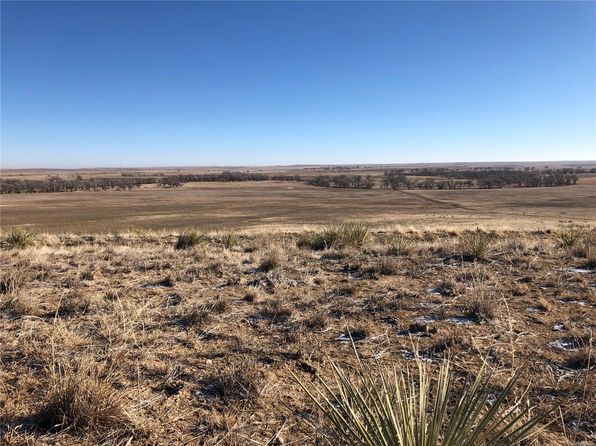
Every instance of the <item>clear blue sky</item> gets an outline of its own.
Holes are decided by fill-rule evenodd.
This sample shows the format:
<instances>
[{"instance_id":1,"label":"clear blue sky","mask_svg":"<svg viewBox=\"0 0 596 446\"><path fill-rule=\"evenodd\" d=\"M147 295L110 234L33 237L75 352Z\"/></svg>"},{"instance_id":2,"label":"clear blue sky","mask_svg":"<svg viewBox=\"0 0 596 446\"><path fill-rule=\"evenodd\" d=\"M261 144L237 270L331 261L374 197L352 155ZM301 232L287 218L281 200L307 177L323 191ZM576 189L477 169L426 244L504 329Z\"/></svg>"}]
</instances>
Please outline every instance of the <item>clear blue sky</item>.
<instances>
[{"instance_id":1,"label":"clear blue sky","mask_svg":"<svg viewBox=\"0 0 596 446\"><path fill-rule=\"evenodd\" d=\"M414 162L596 159L596 2L460 3L316 3L2 2L1 167L44 167L303 164L310 163L391 163Z\"/></svg>"}]
</instances>

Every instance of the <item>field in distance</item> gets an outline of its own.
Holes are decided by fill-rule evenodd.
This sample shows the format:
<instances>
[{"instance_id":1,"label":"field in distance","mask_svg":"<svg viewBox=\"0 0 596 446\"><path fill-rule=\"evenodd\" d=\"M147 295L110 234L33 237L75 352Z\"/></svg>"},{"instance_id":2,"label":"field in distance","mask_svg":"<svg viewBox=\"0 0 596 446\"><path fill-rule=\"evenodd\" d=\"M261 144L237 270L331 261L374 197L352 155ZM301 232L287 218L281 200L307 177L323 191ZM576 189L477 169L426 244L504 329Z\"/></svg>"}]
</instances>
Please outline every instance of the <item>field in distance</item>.
<instances>
[{"instance_id":1,"label":"field in distance","mask_svg":"<svg viewBox=\"0 0 596 446\"><path fill-rule=\"evenodd\" d=\"M315 187L299 182L260 181L256 182L206 183L189 183L177 188L161 188L155 185L146 185L133 190L84 191L53 193L9 194L0 196L1 223L3 231L16 226L25 226L35 231L91 233L137 228L158 229L178 229L193 227L212 230L224 227L241 228L297 230L307 225L320 225L342 220L364 220L377 226L399 224L403 225L444 226L470 226L533 228L553 227L571 221L588 223L596 221L596 185L590 177L580 179L577 185L545 188L509 188L486 190L365 190Z\"/></svg>"}]
</instances>

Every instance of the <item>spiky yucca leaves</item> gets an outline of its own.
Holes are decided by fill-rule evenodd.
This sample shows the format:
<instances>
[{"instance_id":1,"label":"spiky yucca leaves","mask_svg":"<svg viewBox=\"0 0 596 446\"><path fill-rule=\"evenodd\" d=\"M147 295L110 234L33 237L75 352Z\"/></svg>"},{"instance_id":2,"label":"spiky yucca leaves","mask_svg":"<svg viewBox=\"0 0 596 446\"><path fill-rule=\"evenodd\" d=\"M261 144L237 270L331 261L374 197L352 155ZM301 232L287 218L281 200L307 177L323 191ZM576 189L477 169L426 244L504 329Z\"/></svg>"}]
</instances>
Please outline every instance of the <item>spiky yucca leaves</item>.
<instances>
[{"instance_id":1,"label":"spiky yucca leaves","mask_svg":"<svg viewBox=\"0 0 596 446\"><path fill-rule=\"evenodd\" d=\"M221 242L225 249L231 249L239 244L239 239L238 234L234 231L232 230L224 232L221 236Z\"/></svg>"},{"instance_id":2,"label":"spiky yucca leaves","mask_svg":"<svg viewBox=\"0 0 596 446\"><path fill-rule=\"evenodd\" d=\"M185 231L179 235L175 245L175 249L188 249L195 246L206 243L208 239L206 235L194 229L190 229Z\"/></svg>"},{"instance_id":3,"label":"spiky yucca leaves","mask_svg":"<svg viewBox=\"0 0 596 446\"><path fill-rule=\"evenodd\" d=\"M8 248L17 249L24 249L33 246L35 242L36 236L33 232L22 228L15 228L4 237L4 243Z\"/></svg>"},{"instance_id":4,"label":"spiky yucca leaves","mask_svg":"<svg viewBox=\"0 0 596 446\"><path fill-rule=\"evenodd\" d=\"M370 236L370 232L369 228L365 223L359 222L351 222L332 225L325 228L313 237L310 244L313 249L321 250L333 248L360 247L364 245L368 240Z\"/></svg>"},{"instance_id":5,"label":"spiky yucca leaves","mask_svg":"<svg viewBox=\"0 0 596 446\"><path fill-rule=\"evenodd\" d=\"M457 393L448 360L441 367L437 379L433 381L425 364L418 358L417 363L417 374L409 371L383 370L377 374L360 364L353 376L332 363L335 381L335 386L320 379L320 386L310 387L298 381L301 386L322 412L328 422L327 429L321 429L331 445L386 446L502 446L517 445L537 432L537 425L545 418L546 414L529 419L520 407L522 401L509 402L517 377L512 377L494 401L490 402L489 382L482 367L473 382Z\"/></svg>"},{"instance_id":6,"label":"spiky yucca leaves","mask_svg":"<svg viewBox=\"0 0 596 446\"><path fill-rule=\"evenodd\" d=\"M398 234L390 239L389 246L389 254L393 255L402 256L408 256L413 252L417 245L416 241L411 238Z\"/></svg>"},{"instance_id":7,"label":"spiky yucca leaves","mask_svg":"<svg viewBox=\"0 0 596 446\"><path fill-rule=\"evenodd\" d=\"M495 236L494 233L483 231L477 227L476 230L462 233L459 239L459 249L463 258L474 260L483 260L488 258L493 252Z\"/></svg>"},{"instance_id":8,"label":"spiky yucca leaves","mask_svg":"<svg viewBox=\"0 0 596 446\"><path fill-rule=\"evenodd\" d=\"M573 248L579 245L582 241L588 230L583 226L578 225L574 224L570 224L557 233L557 238L561 246L565 248Z\"/></svg>"}]
</instances>

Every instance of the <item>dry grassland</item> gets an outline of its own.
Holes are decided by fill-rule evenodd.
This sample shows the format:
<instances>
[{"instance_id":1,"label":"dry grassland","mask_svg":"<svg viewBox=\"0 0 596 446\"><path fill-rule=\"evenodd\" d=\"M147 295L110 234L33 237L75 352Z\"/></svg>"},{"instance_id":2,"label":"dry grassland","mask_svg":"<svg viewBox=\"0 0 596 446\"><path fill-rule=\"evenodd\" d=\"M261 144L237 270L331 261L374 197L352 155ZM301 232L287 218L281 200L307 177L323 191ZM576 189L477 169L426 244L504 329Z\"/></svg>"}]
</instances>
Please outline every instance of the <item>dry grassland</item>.
<instances>
[{"instance_id":1,"label":"dry grassland","mask_svg":"<svg viewBox=\"0 0 596 446\"><path fill-rule=\"evenodd\" d=\"M580 221L593 219L595 204L585 198L592 190L578 186L528 192L520 202L519 191L476 191L444 193L321 190L304 186L262 184L251 186L251 202L243 184L221 185L214 184L163 190L77 194L76 205L64 194L2 197L3 226L29 222L32 228L86 230L94 228L210 226L219 221L231 226L280 224L294 227L310 220L320 223L350 215L386 223L390 217L436 225L430 230L410 230L404 225L397 234L378 225L367 235L338 245L328 233L273 231L189 233L181 240L175 232L139 230L109 234L37 234L33 246L18 250L5 244L0 255L0 441L10 445L91 445L96 444L185 445L324 444L321 435L308 424L320 421L320 414L292 378L292 372L305 382L330 375L330 360L347 367L356 364L349 335L365 365L411 365L416 350L434 372L448 355L460 380L485 363L492 374L491 387L497 393L515 369L522 374L514 394L527 393L521 408L535 413L558 407L551 415L552 423L532 444L567 445L594 444L596 409L593 338L596 322L595 234L585 229L578 238L574 230L500 230L479 240L456 226L471 215L487 224L525 217L529 225L555 225L573 215ZM451 229L436 227L445 218ZM539 204L530 194L543 194Z\"/></svg>"}]
</instances>

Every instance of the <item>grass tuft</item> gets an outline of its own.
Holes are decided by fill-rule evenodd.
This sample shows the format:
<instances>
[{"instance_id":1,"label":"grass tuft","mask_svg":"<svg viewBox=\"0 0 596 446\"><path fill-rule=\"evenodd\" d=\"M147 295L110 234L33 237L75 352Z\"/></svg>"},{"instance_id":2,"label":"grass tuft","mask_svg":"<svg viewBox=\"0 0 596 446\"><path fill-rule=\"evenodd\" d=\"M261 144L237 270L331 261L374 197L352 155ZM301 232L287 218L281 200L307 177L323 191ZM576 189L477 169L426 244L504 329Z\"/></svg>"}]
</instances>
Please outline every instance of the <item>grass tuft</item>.
<instances>
[{"instance_id":1,"label":"grass tuft","mask_svg":"<svg viewBox=\"0 0 596 446\"><path fill-rule=\"evenodd\" d=\"M123 399L116 389L115 389L104 380L100 380L95 374L82 372L66 371L62 368L58 367L52 370L52 378L46 402L37 415L36 419L39 426L51 431L56 430L69 429L75 431L90 430L100 432L109 429L121 429L129 427L131 421L125 409Z\"/></svg>"},{"instance_id":2,"label":"grass tuft","mask_svg":"<svg viewBox=\"0 0 596 446\"><path fill-rule=\"evenodd\" d=\"M258 269L261 271L266 272L279 268L282 264L282 254L279 248L269 248L261 257Z\"/></svg>"},{"instance_id":3,"label":"grass tuft","mask_svg":"<svg viewBox=\"0 0 596 446\"><path fill-rule=\"evenodd\" d=\"M255 360L247 358L232 366L226 369L219 375L213 378L205 390L207 394L221 398L227 404L251 405L256 403L260 396L261 391L264 386L264 376Z\"/></svg>"}]
</instances>

